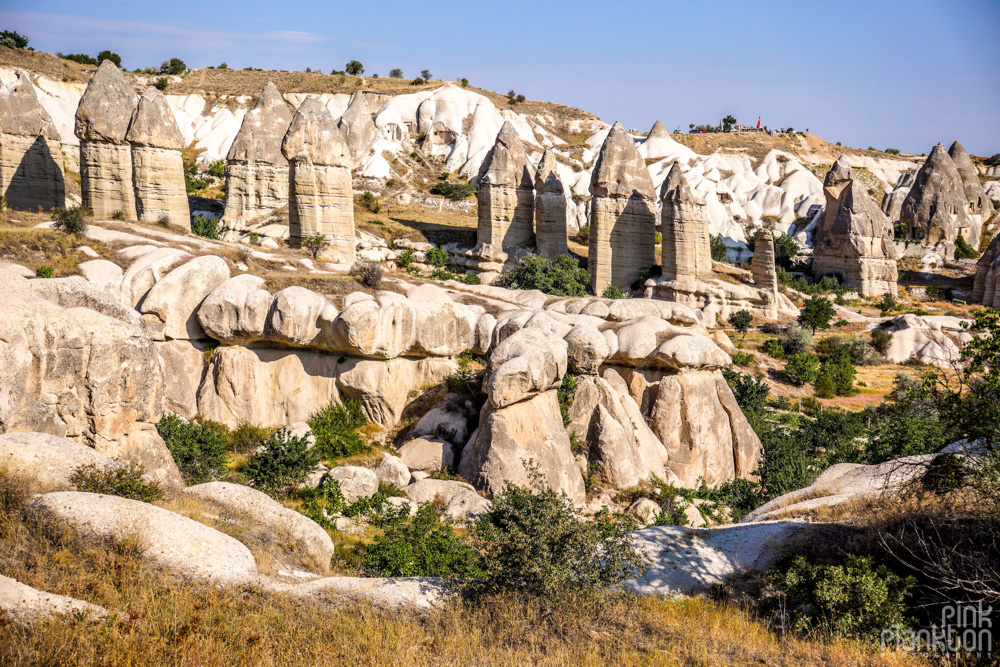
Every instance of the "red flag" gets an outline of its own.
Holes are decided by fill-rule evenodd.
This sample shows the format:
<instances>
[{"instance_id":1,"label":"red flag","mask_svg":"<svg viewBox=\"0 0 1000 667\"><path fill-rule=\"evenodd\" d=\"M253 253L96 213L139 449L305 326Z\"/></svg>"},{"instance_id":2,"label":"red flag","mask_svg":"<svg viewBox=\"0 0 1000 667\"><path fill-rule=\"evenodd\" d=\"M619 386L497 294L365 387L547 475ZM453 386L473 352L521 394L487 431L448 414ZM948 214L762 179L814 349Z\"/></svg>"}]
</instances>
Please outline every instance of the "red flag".
<instances>
[{"instance_id":1,"label":"red flag","mask_svg":"<svg viewBox=\"0 0 1000 667\"><path fill-rule=\"evenodd\" d=\"M757 125L757 129L760 129L761 125L761 118L759 115Z\"/></svg>"}]
</instances>

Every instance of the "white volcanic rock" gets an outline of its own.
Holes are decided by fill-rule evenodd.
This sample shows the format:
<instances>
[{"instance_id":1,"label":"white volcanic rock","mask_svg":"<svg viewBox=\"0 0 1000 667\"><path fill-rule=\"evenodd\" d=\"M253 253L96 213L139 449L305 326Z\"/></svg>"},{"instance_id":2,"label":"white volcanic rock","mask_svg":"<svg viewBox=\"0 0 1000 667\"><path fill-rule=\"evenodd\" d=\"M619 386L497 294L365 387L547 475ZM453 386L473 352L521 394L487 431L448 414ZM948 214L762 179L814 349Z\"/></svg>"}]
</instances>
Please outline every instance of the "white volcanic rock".
<instances>
[{"instance_id":1,"label":"white volcanic rock","mask_svg":"<svg viewBox=\"0 0 1000 667\"><path fill-rule=\"evenodd\" d=\"M8 577L0 575L0 613L16 625L24 627L57 615L88 618L94 620L107 617L107 610L99 606L69 597L40 591Z\"/></svg>"},{"instance_id":2,"label":"white volcanic rock","mask_svg":"<svg viewBox=\"0 0 1000 667\"><path fill-rule=\"evenodd\" d=\"M142 301L140 311L158 318L162 322L166 339L201 339L206 336L196 313L203 300L217 287L229 279L230 271L226 261L219 257L207 255L195 258L172 270L155 284Z\"/></svg>"}]
</instances>

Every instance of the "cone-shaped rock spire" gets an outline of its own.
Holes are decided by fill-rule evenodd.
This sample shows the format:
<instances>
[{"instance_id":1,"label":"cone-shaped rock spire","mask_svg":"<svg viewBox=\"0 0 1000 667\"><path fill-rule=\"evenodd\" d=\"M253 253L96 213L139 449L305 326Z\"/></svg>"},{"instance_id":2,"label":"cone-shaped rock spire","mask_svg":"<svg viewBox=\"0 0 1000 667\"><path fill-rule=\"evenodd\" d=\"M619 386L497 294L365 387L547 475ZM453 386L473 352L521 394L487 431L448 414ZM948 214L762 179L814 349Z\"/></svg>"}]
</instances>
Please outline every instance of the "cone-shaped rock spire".
<instances>
[{"instance_id":1,"label":"cone-shaped rock spire","mask_svg":"<svg viewBox=\"0 0 1000 667\"><path fill-rule=\"evenodd\" d=\"M183 138L175 119L162 93L151 85L140 97L125 138L131 143L131 158L137 219L149 222L167 223L190 228L190 214L185 185L183 160L180 152L183 145Z\"/></svg>"},{"instance_id":2,"label":"cone-shaped rock spire","mask_svg":"<svg viewBox=\"0 0 1000 667\"><path fill-rule=\"evenodd\" d=\"M371 112L364 95L360 93L355 93L347 109L341 117L338 123L341 132L345 135L352 162L352 167L356 168L362 165L370 156L377 137L377 129L373 122Z\"/></svg>"},{"instance_id":3,"label":"cone-shaped rock spire","mask_svg":"<svg viewBox=\"0 0 1000 667\"><path fill-rule=\"evenodd\" d=\"M706 206L705 202L692 191L679 164L675 161L661 187L661 222L662 244L661 260L663 277L681 280L692 280L710 275L712 270L710 243Z\"/></svg>"},{"instance_id":4,"label":"cone-shaped rock spire","mask_svg":"<svg viewBox=\"0 0 1000 667\"><path fill-rule=\"evenodd\" d=\"M480 169L478 180L478 244L480 253L485 255L501 253L504 248L530 245L534 240L534 170L528 159L524 146L510 121L504 123L491 150L487 154Z\"/></svg>"},{"instance_id":5,"label":"cone-shaped rock spire","mask_svg":"<svg viewBox=\"0 0 1000 667\"><path fill-rule=\"evenodd\" d=\"M955 164L943 145L938 143L917 173L914 184L903 203L900 213L900 222L906 225L910 237L925 247L936 247L949 254L959 234L968 242L974 246L978 245L981 225L976 225L967 212L968 207L963 180Z\"/></svg>"},{"instance_id":6,"label":"cone-shaped rock spire","mask_svg":"<svg viewBox=\"0 0 1000 667\"><path fill-rule=\"evenodd\" d=\"M983 222L987 221L992 214L993 210L992 202L985 193L979 178L979 172L973 163L969 154L962 144L956 140L947 151L954 162L962 180L966 199L970 205L970 215L980 214Z\"/></svg>"},{"instance_id":7,"label":"cone-shaped rock spire","mask_svg":"<svg viewBox=\"0 0 1000 667\"><path fill-rule=\"evenodd\" d=\"M552 149L545 149L536 172L535 183L536 246L539 254L549 258L568 253L566 203L563 184L558 175L558 163Z\"/></svg>"},{"instance_id":8,"label":"cone-shaped rock spire","mask_svg":"<svg viewBox=\"0 0 1000 667\"><path fill-rule=\"evenodd\" d=\"M17 209L32 209L40 206L47 209L65 204L61 146L51 117L41 104L28 73L18 70L15 81L7 88L0 91L0 195L5 196L8 206Z\"/></svg>"}]
</instances>

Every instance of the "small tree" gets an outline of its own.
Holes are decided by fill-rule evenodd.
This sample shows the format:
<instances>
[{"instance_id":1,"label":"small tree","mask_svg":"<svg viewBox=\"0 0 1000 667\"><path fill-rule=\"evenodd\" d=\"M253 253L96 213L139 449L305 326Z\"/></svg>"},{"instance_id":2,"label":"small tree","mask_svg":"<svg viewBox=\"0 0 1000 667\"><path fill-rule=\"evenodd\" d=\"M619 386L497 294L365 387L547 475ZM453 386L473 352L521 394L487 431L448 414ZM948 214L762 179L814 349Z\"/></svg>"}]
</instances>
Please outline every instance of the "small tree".
<instances>
[{"instance_id":1,"label":"small tree","mask_svg":"<svg viewBox=\"0 0 1000 667\"><path fill-rule=\"evenodd\" d=\"M121 68L121 57L116 53L112 52L108 50L104 50L99 53L97 57L98 62L102 62L108 60L112 62L116 67Z\"/></svg>"},{"instance_id":2,"label":"small tree","mask_svg":"<svg viewBox=\"0 0 1000 667\"><path fill-rule=\"evenodd\" d=\"M317 234L312 236L307 237L302 240L302 247L306 249L312 256L314 260L331 245L326 236L322 234Z\"/></svg>"},{"instance_id":3,"label":"small tree","mask_svg":"<svg viewBox=\"0 0 1000 667\"><path fill-rule=\"evenodd\" d=\"M426 69L425 69L421 71L421 77L425 82L429 82L432 77L430 70Z\"/></svg>"},{"instance_id":4,"label":"small tree","mask_svg":"<svg viewBox=\"0 0 1000 667\"><path fill-rule=\"evenodd\" d=\"M156 79L153 84L157 89L161 91L166 90L169 84L168 78L160 76Z\"/></svg>"},{"instance_id":5,"label":"small tree","mask_svg":"<svg viewBox=\"0 0 1000 667\"><path fill-rule=\"evenodd\" d=\"M798 386L808 383L815 382L819 374L820 366L819 358L815 355L807 352L804 352L791 355L784 369L784 373L789 381Z\"/></svg>"},{"instance_id":6,"label":"small tree","mask_svg":"<svg viewBox=\"0 0 1000 667\"><path fill-rule=\"evenodd\" d=\"M175 57L161 62L160 71L161 74L179 75L184 73L187 69L186 63L180 59Z\"/></svg>"},{"instance_id":7,"label":"small tree","mask_svg":"<svg viewBox=\"0 0 1000 667\"><path fill-rule=\"evenodd\" d=\"M87 207L80 205L67 208L56 207L53 211L54 223L54 228L79 236L85 234L88 226L87 218L92 215L91 211Z\"/></svg>"},{"instance_id":8,"label":"small tree","mask_svg":"<svg viewBox=\"0 0 1000 667\"><path fill-rule=\"evenodd\" d=\"M891 343L893 334L883 329L875 328L870 334L871 345L878 353L884 356L886 355L888 348Z\"/></svg>"},{"instance_id":9,"label":"small tree","mask_svg":"<svg viewBox=\"0 0 1000 667\"><path fill-rule=\"evenodd\" d=\"M722 121L723 132L730 132L738 121L733 115L727 115Z\"/></svg>"},{"instance_id":10,"label":"small tree","mask_svg":"<svg viewBox=\"0 0 1000 667\"><path fill-rule=\"evenodd\" d=\"M812 297L805 303L800 312L798 319L799 324L805 327L811 328L815 335L816 329L827 329L830 325L830 321L835 313L835 309L832 303L826 298L817 295Z\"/></svg>"},{"instance_id":11,"label":"small tree","mask_svg":"<svg viewBox=\"0 0 1000 667\"><path fill-rule=\"evenodd\" d=\"M959 234L956 239L954 253L954 259L958 260L963 259L975 259L979 254L974 247L973 247L964 239L963 235Z\"/></svg>"},{"instance_id":12,"label":"small tree","mask_svg":"<svg viewBox=\"0 0 1000 667\"><path fill-rule=\"evenodd\" d=\"M711 257L713 261L723 262L726 260L727 252L727 247L721 235L718 235L711 237L710 246Z\"/></svg>"},{"instance_id":13,"label":"small tree","mask_svg":"<svg viewBox=\"0 0 1000 667\"><path fill-rule=\"evenodd\" d=\"M317 466L318 456L314 449L310 449L306 437L293 437L284 429L278 429L266 442L263 449L252 456L248 462L246 470L252 486L269 491L278 495L286 495L305 480L306 476Z\"/></svg>"},{"instance_id":14,"label":"small tree","mask_svg":"<svg viewBox=\"0 0 1000 667\"><path fill-rule=\"evenodd\" d=\"M746 333L748 332L753 320L753 315L748 311L744 309L731 314L728 319L729 323L737 332L741 334L741 338L745 339Z\"/></svg>"},{"instance_id":15,"label":"small tree","mask_svg":"<svg viewBox=\"0 0 1000 667\"><path fill-rule=\"evenodd\" d=\"M403 78L403 70L399 68L392 68L389 73L389 77L399 79Z\"/></svg>"},{"instance_id":16,"label":"small tree","mask_svg":"<svg viewBox=\"0 0 1000 667\"><path fill-rule=\"evenodd\" d=\"M5 30L0 32L0 45L14 49L27 49L29 42L29 38L14 31Z\"/></svg>"},{"instance_id":17,"label":"small tree","mask_svg":"<svg viewBox=\"0 0 1000 667\"><path fill-rule=\"evenodd\" d=\"M460 79L460 83L463 88L465 88L469 87L469 80L464 77Z\"/></svg>"},{"instance_id":18,"label":"small tree","mask_svg":"<svg viewBox=\"0 0 1000 667\"><path fill-rule=\"evenodd\" d=\"M348 75L355 76L359 76L364 73L365 69L363 65L360 61L356 60L350 60L345 66L345 71Z\"/></svg>"}]
</instances>

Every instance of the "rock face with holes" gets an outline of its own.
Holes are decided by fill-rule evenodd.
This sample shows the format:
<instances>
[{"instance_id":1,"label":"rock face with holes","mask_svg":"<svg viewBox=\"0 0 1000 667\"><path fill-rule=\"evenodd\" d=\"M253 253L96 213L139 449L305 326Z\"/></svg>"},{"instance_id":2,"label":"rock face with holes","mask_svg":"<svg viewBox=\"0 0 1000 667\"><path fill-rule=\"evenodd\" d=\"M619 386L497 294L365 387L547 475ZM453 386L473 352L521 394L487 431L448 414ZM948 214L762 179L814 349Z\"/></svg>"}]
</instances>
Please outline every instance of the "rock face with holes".
<instances>
[{"instance_id":1,"label":"rock face with holes","mask_svg":"<svg viewBox=\"0 0 1000 667\"><path fill-rule=\"evenodd\" d=\"M139 220L190 228L190 211L186 193L183 160L180 152L184 145L183 137L163 94L150 85L140 98L125 138L131 145L131 152L136 212Z\"/></svg>"},{"instance_id":2,"label":"rock face with holes","mask_svg":"<svg viewBox=\"0 0 1000 667\"><path fill-rule=\"evenodd\" d=\"M655 264L655 232L656 216L654 187L648 171L632 140L617 121L603 143L592 173L590 192L592 196L590 216L589 269L593 294L601 295L610 284L626 290Z\"/></svg>"},{"instance_id":3,"label":"rock face with holes","mask_svg":"<svg viewBox=\"0 0 1000 667\"><path fill-rule=\"evenodd\" d=\"M353 263L355 255L355 237L351 175L351 155L346 139L327 108L317 98L307 98L294 115L282 143L282 154L290 161L289 184L289 239L293 246L301 247L308 238L323 236L329 245L318 255L325 260L341 263Z\"/></svg>"},{"instance_id":4,"label":"rock face with holes","mask_svg":"<svg viewBox=\"0 0 1000 667\"><path fill-rule=\"evenodd\" d=\"M535 221L536 247L539 254L549 258L568 253L567 234L567 218L565 192L564 186L559 177L557 169L558 164L553 151L546 149L538 166L535 178Z\"/></svg>"},{"instance_id":5,"label":"rock face with holes","mask_svg":"<svg viewBox=\"0 0 1000 667\"><path fill-rule=\"evenodd\" d=\"M83 205L89 208L97 219L108 219L117 214L128 220L136 220L135 197L133 183L132 151L126 137L130 122L139 98L120 70L111 61L104 61L90 80L81 98L75 117L75 133L80 141L80 168Z\"/></svg>"},{"instance_id":6,"label":"rock face with holes","mask_svg":"<svg viewBox=\"0 0 1000 667\"><path fill-rule=\"evenodd\" d=\"M679 280L690 280L711 276L712 266L709 230L705 202L692 191L678 163L674 163L661 188L662 275Z\"/></svg>"},{"instance_id":7,"label":"rock face with holes","mask_svg":"<svg viewBox=\"0 0 1000 667\"><path fill-rule=\"evenodd\" d=\"M356 93L352 98L347 109L338 121L338 126L345 137L350 155L352 168L356 168L364 164L372 155L378 135L378 131L372 119L371 111L363 93Z\"/></svg>"},{"instance_id":8,"label":"rock face with holes","mask_svg":"<svg viewBox=\"0 0 1000 667\"><path fill-rule=\"evenodd\" d=\"M899 221L906 226L909 237L916 242L911 252L923 252L929 249L951 255L958 235L962 235L965 241L975 247L979 244L982 220L980 216L972 217L963 179L954 161L940 142L933 149L925 162L918 171L913 184L901 208Z\"/></svg>"},{"instance_id":9,"label":"rock face with holes","mask_svg":"<svg viewBox=\"0 0 1000 667\"><path fill-rule=\"evenodd\" d=\"M7 205L15 209L51 208L64 205L65 199L62 151L58 133L49 114L40 103L28 73L18 70L15 81L0 91L0 195L6 197Z\"/></svg>"},{"instance_id":10,"label":"rock face with holes","mask_svg":"<svg viewBox=\"0 0 1000 667\"><path fill-rule=\"evenodd\" d=\"M534 169L528 158L524 146L510 121L504 123L493 147L486 156L479 173L478 220L477 250L484 255L502 252L504 248L531 245L534 241Z\"/></svg>"},{"instance_id":11,"label":"rock face with holes","mask_svg":"<svg viewBox=\"0 0 1000 667\"><path fill-rule=\"evenodd\" d=\"M813 268L814 274L836 273L864 298L886 294L897 295L897 265L898 253L893 239L894 233L890 220L869 196L864 186L854 177L846 155L842 155L835 163L824 179L824 194L826 198L826 208L814 232L815 237Z\"/></svg>"},{"instance_id":12,"label":"rock face with holes","mask_svg":"<svg viewBox=\"0 0 1000 667\"><path fill-rule=\"evenodd\" d=\"M751 271L754 283L762 288L776 293L778 288L773 236L769 230L762 228L755 234L754 254L751 263Z\"/></svg>"},{"instance_id":13,"label":"rock face with holes","mask_svg":"<svg viewBox=\"0 0 1000 667\"><path fill-rule=\"evenodd\" d=\"M291 122L292 113L275 85L269 81L263 88L254 108L247 113L226 157L226 207L223 219L224 225L237 230L245 229L247 224L288 204L289 164L281 150L281 144Z\"/></svg>"}]
</instances>

